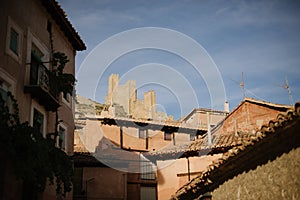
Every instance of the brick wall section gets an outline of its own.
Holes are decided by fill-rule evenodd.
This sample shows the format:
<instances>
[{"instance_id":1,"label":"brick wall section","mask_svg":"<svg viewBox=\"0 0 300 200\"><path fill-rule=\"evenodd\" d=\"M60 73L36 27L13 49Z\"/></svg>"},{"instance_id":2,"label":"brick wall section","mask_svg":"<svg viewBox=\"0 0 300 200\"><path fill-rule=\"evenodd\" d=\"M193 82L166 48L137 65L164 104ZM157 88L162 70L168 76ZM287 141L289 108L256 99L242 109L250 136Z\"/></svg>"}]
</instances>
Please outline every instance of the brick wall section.
<instances>
[{"instance_id":1,"label":"brick wall section","mask_svg":"<svg viewBox=\"0 0 300 200\"><path fill-rule=\"evenodd\" d=\"M235 199L239 200L262 199L294 199L292 200L300 199L300 148L291 150L288 154L284 154L275 160L264 165L258 167L254 170L241 174L226 182L218 188L212 192L213 200Z\"/></svg>"},{"instance_id":2,"label":"brick wall section","mask_svg":"<svg viewBox=\"0 0 300 200\"><path fill-rule=\"evenodd\" d=\"M230 134L235 133L235 126L237 132L254 132L259 130L263 124L267 124L270 120L276 119L277 115L281 113L281 111L264 106L248 102L244 102L242 105L229 116L228 117L224 123L222 129L219 130L223 132L223 134L228 133ZM217 133L221 134L220 132Z\"/></svg>"}]
</instances>

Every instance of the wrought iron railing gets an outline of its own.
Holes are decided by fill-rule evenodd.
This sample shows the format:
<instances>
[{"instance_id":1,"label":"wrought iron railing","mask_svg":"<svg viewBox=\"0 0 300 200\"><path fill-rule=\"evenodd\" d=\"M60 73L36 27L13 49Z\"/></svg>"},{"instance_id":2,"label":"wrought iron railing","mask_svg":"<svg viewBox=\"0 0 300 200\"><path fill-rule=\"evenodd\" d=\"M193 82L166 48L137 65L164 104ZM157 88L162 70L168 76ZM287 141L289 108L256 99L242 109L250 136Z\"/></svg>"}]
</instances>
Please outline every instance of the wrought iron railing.
<instances>
[{"instance_id":1,"label":"wrought iron railing","mask_svg":"<svg viewBox=\"0 0 300 200\"><path fill-rule=\"evenodd\" d=\"M55 98L57 97L57 91L58 91L56 83L57 82L54 75L41 63L31 63L30 74L30 85L33 86L39 86L43 89L47 91Z\"/></svg>"}]
</instances>

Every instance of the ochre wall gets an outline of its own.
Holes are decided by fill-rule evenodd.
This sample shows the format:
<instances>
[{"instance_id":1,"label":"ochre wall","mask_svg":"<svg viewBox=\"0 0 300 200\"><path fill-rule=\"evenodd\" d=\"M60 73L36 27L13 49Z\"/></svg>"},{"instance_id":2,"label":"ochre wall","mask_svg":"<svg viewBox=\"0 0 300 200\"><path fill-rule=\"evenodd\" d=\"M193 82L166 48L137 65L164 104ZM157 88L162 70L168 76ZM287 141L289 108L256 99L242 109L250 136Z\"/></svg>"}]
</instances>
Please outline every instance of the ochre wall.
<instances>
[{"instance_id":1,"label":"ochre wall","mask_svg":"<svg viewBox=\"0 0 300 200\"><path fill-rule=\"evenodd\" d=\"M182 158L174 160L157 161L158 173L157 171L158 191L158 200L163 200L168 199L182 186L188 182L188 164L186 158ZM212 161L217 159L221 157L221 154L216 154L212 156L210 155L206 155L199 157L189 157L190 167L190 177L191 179L198 175L202 172L206 170L207 166L212 163Z\"/></svg>"},{"instance_id":2,"label":"ochre wall","mask_svg":"<svg viewBox=\"0 0 300 200\"><path fill-rule=\"evenodd\" d=\"M258 167L254 170L241 174L226 182L217 188L212 194L213 200L236 199L246 200L255 199L300 199L300 148L298 148L290 151L290 152L279 157L275 160L264 165Z\"/></svg>"},{"instance_id":3,"label":"ochre wall","mask_svg":"<svg viewBox=\"0 0 300 200\"><path fill-rule=\"evenodd\" d=\"M127 177L126 173L118 171L114 169L110 168L87 167L86 166L83 170L83 185L85 189L86 187L87 189L87 197L91 199L126 199L127 189ZM86 181L88 181L87 185L87 188L86 186Z\"/></svg>"}]
</instances>

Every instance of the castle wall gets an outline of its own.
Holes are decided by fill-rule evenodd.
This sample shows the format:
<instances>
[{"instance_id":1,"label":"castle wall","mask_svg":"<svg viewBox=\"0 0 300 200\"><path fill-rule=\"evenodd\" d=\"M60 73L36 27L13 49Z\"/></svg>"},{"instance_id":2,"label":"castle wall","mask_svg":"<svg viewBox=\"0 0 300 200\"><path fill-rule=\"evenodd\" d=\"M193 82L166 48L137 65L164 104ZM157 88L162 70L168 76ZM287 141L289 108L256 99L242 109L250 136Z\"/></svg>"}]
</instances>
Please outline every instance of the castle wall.
<instances>
[{"instance_id":1,"label":"castle wall","mask_svg":"<svg viewBox=\"0 0 300 200\"><path fill-rule=\"evenodd\" d=\"M114 117L130 117L135 119L139 119L164 120L169 120L174 118L168 116L164 113L160 113L156 112L156 98L155 91L152 90L144 93L144 99L142 100L137 98L136 84L136 80L128 80L124 85L119 85L119 77L117 74L113 74L109 77L108 86L108 91L105 103L110 106L115 108L110 110L110 115Z\"/></svg>"}]
</instances>

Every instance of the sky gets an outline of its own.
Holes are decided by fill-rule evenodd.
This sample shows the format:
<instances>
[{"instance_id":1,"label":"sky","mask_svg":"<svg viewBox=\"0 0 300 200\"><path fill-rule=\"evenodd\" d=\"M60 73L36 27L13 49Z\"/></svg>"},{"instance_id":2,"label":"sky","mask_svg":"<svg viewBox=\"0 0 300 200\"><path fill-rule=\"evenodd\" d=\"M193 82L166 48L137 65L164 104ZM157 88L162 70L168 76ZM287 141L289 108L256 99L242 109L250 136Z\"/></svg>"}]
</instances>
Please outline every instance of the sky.
<instances>
[{"instance_id":1,"label":"sky","mask_svg":"<svg viewBox=\"0 0 300 200\"><path fill-rule=\"evenodd\" d=\"M136 80L138 97L142 99L145 91L156 90L156 97L157 109L164 111L178 119L187 114L194 108L201 107L222 110L224 101L228 101L232 111L242 100L244 95L240 85L244 73L245 96L274 103L291 104L288 91L283 87L287 78L291 92L292 104L300 100L300 1L251 1L157 0L75 0L58 0L73 25L87 46L87 51L77 52L76 60L77 94L104 103L108 85L108 76L112 73L119 74L121 84L130 79Z\"/></svg>"}]
</instances>

